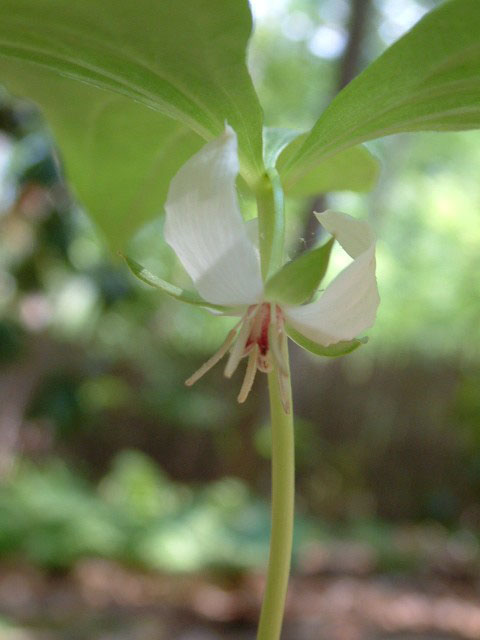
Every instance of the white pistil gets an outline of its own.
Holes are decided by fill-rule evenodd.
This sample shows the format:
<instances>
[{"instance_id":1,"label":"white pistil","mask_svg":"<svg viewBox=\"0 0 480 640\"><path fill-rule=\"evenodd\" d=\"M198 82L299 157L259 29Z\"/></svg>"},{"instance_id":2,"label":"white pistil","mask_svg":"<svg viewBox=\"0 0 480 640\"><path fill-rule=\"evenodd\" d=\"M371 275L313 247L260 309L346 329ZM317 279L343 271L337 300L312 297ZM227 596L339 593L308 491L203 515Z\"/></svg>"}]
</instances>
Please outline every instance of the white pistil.
<instances>
[{"instance_id":1,"label":"white pistil","mask_svg":"<svg viewBox=\"0 0 480 640\"><path fill-rule=\"evenodd\" d=\"M215 354L208 360L190 377L185 382L186 386L191 386L197 382L202 377L221 360L228 351L236 337L238 327L240 323L237 324L228 334L224 342Z\"/></svg>"},{"instance_id":2,"label":"white pistil","mask_svg":"<svg viewBox=\"0 0 480 640\"><path fill-rule=\"evenodd\" d=\"M250 352L248 358L248 362L245 375L240 392L237 398L239 403L243 403L247 398L253 385L255 379L257 367L257 357L259 349L257 345L254 345L254 347Z\"/></svg>"}]
</instances>

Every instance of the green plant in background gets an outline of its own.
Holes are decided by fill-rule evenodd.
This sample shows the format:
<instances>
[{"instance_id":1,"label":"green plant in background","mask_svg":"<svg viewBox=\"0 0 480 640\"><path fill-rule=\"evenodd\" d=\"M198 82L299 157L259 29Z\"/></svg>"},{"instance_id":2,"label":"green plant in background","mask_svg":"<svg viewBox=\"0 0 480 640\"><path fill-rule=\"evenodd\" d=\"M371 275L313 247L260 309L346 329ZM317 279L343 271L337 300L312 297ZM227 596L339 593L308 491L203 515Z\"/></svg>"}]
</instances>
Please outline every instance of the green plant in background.
<instances>
[{"instance_id":1,"label":"green plant in background","mask_svg":"<svg viewBox=\"0 0 480 640\"><path fill-rule=\"evenodd\" d=\"M369 317L346 333L330 331L329 339L320 338L319 316L307 317L309 308L318 310L341 280L342 274L316 302L289 309L309 299L317 287L330 249L322 247L283 267L283 197L338 188L340 173L342 187L363 190L373 184L378 163L360 143L389 134L408 131L469 129L480 126L480 6L476 0L451 0L429 14L340 93L308 133L263 128L261 110L245 65L245 50L251 30L251 18L247 2L206 0L196 3L170 1L134 3L54 0L6 0L0 9L0 78L12 92L35 99L45 112L64 157L66 171L79 196L113 248L125 251L133 232L159 212L167 199L167 237L195 282L200 294L216 306L254 305L256 316L246 316L233 349L230 371L249 343L259 350L264 325L277 318L277 301L291 326L290 336L315 352L355 337L372 323L376 299L372 267L373 243L361 223L355 223L357 237L342 239L343 229L355 224L331 215L322 219L354 259L349 274L363 264L370 278L359 277L358 284L370 283L365 292L354 286L344 294L362 305L368 300ZM255 296L249 282L247 297L218 298L205 289L206 274L191 267L191 251L199 258L198 248L184 247L184 238L171 230L185 209L170 205L175 184L199 155L185 163L206 141L221 139L226 120L238 138L239 186L257 200L259 252L266 297L261 294L262 281L255 276ZM272 430L272 484L273 492L272 541L266 593L258 635L259 640L279 638L289 569L293 507L293 436L285 334L272 324L270 343L274 357L259 366L269 372ZM237 172L235 152L227 158L235 163L228 177L227 199L234 207L225 207L221 223L242 245L234 278L226 278L227 289L243 279L247 269L255 269L255 251L240 225L233 184ZM204 300L157 279L156 284L171 294L207 307ZM208 225L219 224L219 217L197 219L198 236L216 237ZM181 195L182 199L209 187L191 176ZM340 329L338 319L351 319L348 301L339 299L336 329ZM242 397L246 394L259 360L251 356ZM218 172L210 178L218 183L220 203L223 177ZM143 280L152 277L131 261Z\"/></svg>"},{"instance_id":2,"label":"green plant in background","mask_svg":"<svg viewBox=\"0 0 480 640\"><path fill-rule=\"evenodd\" d=\"M31 562L48 570L66 570L83 557L102 557L146 568L172 572L195 571L222 566L234 571L257 565L267 548L268 537L268 512L265 504L253 498L241 482L228 478L196 490L168 480L148 457L137 452L125 450L116 457L109 472L101 480L98 491L94 491L91 485L75 476L61 460L52 461L41 470L28 463L20 464L10 479L0 487L0 552L21 555Z\"/></svg>"}]
</instances>

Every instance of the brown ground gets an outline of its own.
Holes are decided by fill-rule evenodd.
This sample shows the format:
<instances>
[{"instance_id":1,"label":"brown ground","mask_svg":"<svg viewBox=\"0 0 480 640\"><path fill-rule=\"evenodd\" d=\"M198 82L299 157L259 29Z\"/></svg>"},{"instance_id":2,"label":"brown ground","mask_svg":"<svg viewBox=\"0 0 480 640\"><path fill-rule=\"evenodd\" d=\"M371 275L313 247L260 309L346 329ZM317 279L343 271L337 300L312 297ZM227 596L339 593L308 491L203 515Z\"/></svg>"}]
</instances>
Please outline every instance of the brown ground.
<instances>
[{"instance_id":1,"label":"brown ground","mask_svg":"<svg viewBox=\"0 0 480 640\"><path fill-rule=\"evenodd\" d=\"M0 628L0 640L172 640L254 640L262 586L261 577L252 574L225 580L202 577L175 578L132 571L98 559L81 562L70 576L49 577L26 567L3 567L0 573L0 613L17 626L9 630ZM478 588L472 583L440 576L409 579L371 575L311 575L296 576L291 581L283 640L480 640L480 599Z\"/></svg>"}]
</instances>

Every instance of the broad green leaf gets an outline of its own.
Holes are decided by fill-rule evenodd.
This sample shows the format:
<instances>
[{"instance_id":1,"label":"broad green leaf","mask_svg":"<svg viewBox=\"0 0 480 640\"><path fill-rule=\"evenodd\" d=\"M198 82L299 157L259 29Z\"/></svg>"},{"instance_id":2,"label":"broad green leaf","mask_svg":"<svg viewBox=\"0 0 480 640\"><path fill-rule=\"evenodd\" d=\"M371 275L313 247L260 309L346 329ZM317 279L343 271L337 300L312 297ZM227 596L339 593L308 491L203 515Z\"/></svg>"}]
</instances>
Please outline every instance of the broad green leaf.
<instances>
[{"instance_id":1,"label":"broad green leaf","mask_svg":"<svg viewBox=\"0 0 480 640\"><path fill-rule=\"evenodd\" d=\"M123 256L127 265L133 274L139 279L150 286L160 290L166 294L180 301L190 304L206 308L224 312L228 310L226 307L209 303L204 300L196 293L176 286L156 276L128 256Z\"/></svg>"},{"instance_id":2,"label":"broad green leaf","mask_svg":"<svg viewBox=\"0 0 480 640\"><path fill-rule=\"evenodd\" d=\"M95 221L113 249L125 249L132 234L149 219L161 213L171 179L188 158L205 143L199 136L183 125L125 97L59 76L43 68L17 61L9 61L8 69L4 70L2 78L12 93L25 94L42 106L62 155L69 181L80 202Z\"/></svg>"},{"instance_id":3,"label":"broad green leaf","mask_svg":"<svg viewBox=\"0 0 480 640\"><path fill-rule=\"evenodd\" d=\"M331 238L325 245L304 253L296 259L287 263L275 274L268 280L265 286L265 292L268 299L283 304L299 305L310 299L318 288L326 272L332 247L335 239Z\"/></svg>"},{"instance_id":4,"label":"broad green leaf","mask_svg":"<svg viewBox=\"0 0 480 640\"><path fill-rule=\"evenodd\" d=\"M286 327L288 336L301 347L313 354L328 357L337 357L349 354L368 341L368 338L356 339L349 341L342 341L326 347L312 341L301 334L290 326Z\"/></svg>"},{"instance_id":5,"label":"broad green leaf","mask_svg":"<svg viewBox=\"0 0 480 640\"><path fill-rule=\"evenodd\" d=\"M313 170L307 171L303 174L299 172L295 174L287 173L284 184L286 194L292 196L310 196L326 192L343 191L368 192L376 185L380 170L379 160L374 156L363 146L359 145L344 150L320 162ZM282 168L302 145L306 139L308 134L303 134L287 147L278 160L279 170L282 174Z\"/></svg>"},{"instance_id":6,"label":"broad green leaf","mask_svg":"<svg viewBox=\"0 0 480 640\"><path fill-rule=\"evenodd\" d=\"M480 0L450 0L424 17L414 28L393 45L361 74L341 91L316 123L304 143L290 159L283 169L292 183L300 176L311 170L323 159L333 155L346 148L367 140L401 132L435 130L439 131L472 129L480 127Z\"/></svg>"},{"instance_id":7,"label":"broad green leaf","mask_svg":"<svg viewBox=\"0 0 480 640\"><path fill-rule=\"evenodd\" d=\"M262 114L245 62L245 51L252 27L251 14L247 0L199 0L195 2L184 0L137 0L133 3L114 0L3 0L0 4L0 78L12 59L32 62L61 74L128 97L185 124L206 140L220 135L226 120L237 131L243 174L250 183L254 183L262 171ZM26 86L25 96L30 97Z\"/></svg>"}]
</instances>

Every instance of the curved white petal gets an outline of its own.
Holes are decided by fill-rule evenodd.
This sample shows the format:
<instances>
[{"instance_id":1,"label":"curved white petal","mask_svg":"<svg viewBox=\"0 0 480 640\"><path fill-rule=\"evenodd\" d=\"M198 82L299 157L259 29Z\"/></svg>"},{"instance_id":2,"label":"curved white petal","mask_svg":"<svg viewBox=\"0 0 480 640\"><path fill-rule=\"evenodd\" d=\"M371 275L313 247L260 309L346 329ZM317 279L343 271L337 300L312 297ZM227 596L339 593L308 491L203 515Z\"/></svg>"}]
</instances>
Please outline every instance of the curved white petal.
<instances>
[{"instance_id":1,"label":"curved white petal","mask_svg":"<svg viewBox=\"0 0 480 640\"><path fill-rule=\"evenodd\" d=\"M356 259L333 280L319 299L304 306L285 308L284 312L288 322L298 331L310 339L324 346L345 340L351 340L373 325L379 302L379 297L375 275L375 237L368 224L345 215L332 212L326 212L318 217L322 223L339 241L347 252Z\"/></svg>"},{"instance_id":2,"label":"curved white petal","mask_svg":"<svg viewBox=\"0 0 480 640\"><path fill-rule=\"evenodd\" d=\"M375 241L375 236L373 231L369 224L365 221L356 219L344 213L329 210L319 213L315 212L315 215L324 228L335 238L346 252L353 258L355 258L367 250Z\"/></svg>"},{"instance_id":3,"label":"curved white petal","mask_svg":"<svg viewBox=\"0 0 480 640\"><path fill-rule=\"evenodd\" d=\"M225 132L218 138L207 144L182 167L171 182L166 205L165 239L175 252L193 281L200 295L208 302L230 306L251 304L261 300L263 289L258 253L250 241L238 206L235 183L239 168L238 162L236 133L227 125Z\"/></svg>"}]
</instances>

